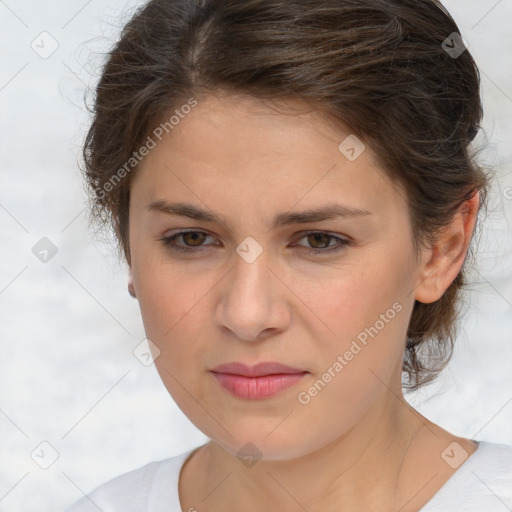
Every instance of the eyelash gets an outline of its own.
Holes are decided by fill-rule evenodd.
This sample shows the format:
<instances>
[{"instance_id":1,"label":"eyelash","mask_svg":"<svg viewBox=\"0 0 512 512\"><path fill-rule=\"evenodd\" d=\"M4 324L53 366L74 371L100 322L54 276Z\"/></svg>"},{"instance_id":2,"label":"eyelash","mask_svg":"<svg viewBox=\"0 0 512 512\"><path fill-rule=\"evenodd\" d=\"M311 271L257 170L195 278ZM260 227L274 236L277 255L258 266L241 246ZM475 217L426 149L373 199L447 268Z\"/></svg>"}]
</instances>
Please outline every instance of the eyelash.
<instances>
[{"instance_id":1,"label":"eyelash","mask_svg":"<svg viewBox=\"0 0 512 512\"><path fill-rule=\"evenodd\" d=\"M352 242L346 239L341 238L326 232L320 231L311 231L303 234L299 240L310 235L319 234L325 235L331 239L334 239L338 241L337 245L322 249L309 249L307 254L312 255L328 254L342 250L345 246L349 246ZM174 243L177 238L185 234L198 233L211 236L207 233L200 231L183 231L167 237L160 238L160 240L164 246L168 247L175 252L188 253L197 252L197 250L191 247L186 247L177 245ZM204 247L202 246L197 246L197 248Z\"/></svg>"}]
</instances>

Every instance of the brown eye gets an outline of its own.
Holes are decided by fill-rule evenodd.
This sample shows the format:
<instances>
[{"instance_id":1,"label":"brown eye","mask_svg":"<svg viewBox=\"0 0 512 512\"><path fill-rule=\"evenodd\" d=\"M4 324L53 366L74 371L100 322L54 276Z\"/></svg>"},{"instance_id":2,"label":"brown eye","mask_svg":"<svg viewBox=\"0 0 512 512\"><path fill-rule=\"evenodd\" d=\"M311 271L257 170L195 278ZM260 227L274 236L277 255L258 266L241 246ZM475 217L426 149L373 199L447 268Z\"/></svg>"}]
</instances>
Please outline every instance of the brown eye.
<instances>
[{"instance_id":1,"label":"brown eye","mask_svg":"<svg viewBox=\"0 0 512 512\"><path fill-rule=\"evenodd\" d=\"M187 233L182 233L182 238L186 245L195 246L199 246L203 243L206 236L206 234L201 232L185 232Z\"/></svg>"},{"instance_id":2,"label":"brown eye","mask_svg":"<svg viewBox=\"0 0 512 512\"><path fill-rule=\"evenodd\" d=\"M166 246L175 251L184 252L199 252L194 249L198 248L201 250L206 249L207 245L204 243L206 238L211 237L208 234L200 231L183 231L170 236L161 238L160 241Z\"/></svg>"},{"instance_id":3,"label":"brown eye","mask_svg":"<svg viewBox=\"0 0 512 512\"><path fill-rule=\"evenodd\" d=\"M325 233L312 233L306 236L312 248L321 249L329 246L329 242L333 237L328 235Z\"/></svg>"},{"instance_id":4,"label":"brown eye","mask_svg":"<svg viewBox=\"0 0 512 512\"><path fill-rule=\"evenodd\" d=\"M301 247L307 251L309 255L318 255L318 256L330 254L341 250L346 247L351 245L351 241L326 232L322 232L314 232L304 233L300 239L305 241L307 245L299 244L295 246Z\"/></svg>"},{"instance_id":5,"label":"brown eye","mask_svg":"<svg viewBox=\"0 0 512 512\"><path fill-rule=\"evenodd\" d=\"M301 247L307 250L309 255L325 255L342 249L346 246L351 246L351 241L339 237L325 232L311 232L303 234L300 240L306 240L307 245L296 244L296 247ZM185 253L200 252L193 249L205 250L210 246L204 243L206 239L211 236L204 232L198 231L184 231L170 236L161 238L160 240L164 246L168 246L171 250Z\"/></svg>"}]
</instances>

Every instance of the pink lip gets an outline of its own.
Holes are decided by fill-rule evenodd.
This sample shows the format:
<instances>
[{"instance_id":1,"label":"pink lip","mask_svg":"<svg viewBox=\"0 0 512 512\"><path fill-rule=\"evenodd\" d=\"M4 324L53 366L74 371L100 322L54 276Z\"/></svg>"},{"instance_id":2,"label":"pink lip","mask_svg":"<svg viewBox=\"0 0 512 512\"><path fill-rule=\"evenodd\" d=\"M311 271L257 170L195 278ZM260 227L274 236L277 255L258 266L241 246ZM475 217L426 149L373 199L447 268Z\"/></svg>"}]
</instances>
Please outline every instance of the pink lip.
<instances>
[{"instance_id":1,"label":"pink lip","mask_svg":"<svg viewBox=\"0 0 512 512\"><path fill-rule=\"evenodd\" d=\"M268 362L264 362L253 366L248 366L241 363L231 363L220 365L214 368L212 372L222 387L236 396L241 398L250 399L263 399L274 395L298 382L309 372L277 363Z\"/></svg>"}]
</instances>

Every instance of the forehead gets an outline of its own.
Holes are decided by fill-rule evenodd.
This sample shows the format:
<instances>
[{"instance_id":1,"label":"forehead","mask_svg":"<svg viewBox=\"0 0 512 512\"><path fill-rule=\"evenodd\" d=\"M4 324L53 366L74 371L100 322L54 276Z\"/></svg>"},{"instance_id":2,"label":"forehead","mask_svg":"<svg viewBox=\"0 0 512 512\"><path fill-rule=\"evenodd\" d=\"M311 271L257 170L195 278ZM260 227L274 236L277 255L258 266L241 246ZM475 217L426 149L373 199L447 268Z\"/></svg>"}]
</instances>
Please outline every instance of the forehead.
<instances>
[{"instance_id":1,"label":"forehead","mask_svg":"<svg viewBox=\"0 0 512 512\"><path fill-rule=\"evenodd\" d=\"M163 117L161 127L170 117L174 118L172 127L167 125L161 146L170 146L196 158L209 159L213 156L219 160L224 155L241 160L244 156L248 159L270 155L277 156L284 153L289 158L303 154L317 154L325 151L326 147L337 149L339 144L351 133L350 129L340 121L337 126L319 110L296 98L264 100L241 94L230 94L220 91L209 95L197 101L197 105L186 114L179 117L167 115ZM377 160L369 147L366 153L366 161L376 164ZM212 146L216 146L217 150L212 156Z\"/></svg>"},{"instance_id":2,"label":"forehead","mask_svg":"<svg viewBox=\"0 0 512 512\"><path fill-rule=\"evenodd\" d=\"M251 209L268 212L268 219L273 212L293 208L295 204L301 209L317 207L319 202L342 203L350 208L377 211L405 205L400 203L401 191L386 176L371 148L354 138L348 127L335 126L310 107L298 100L281 100L278 105L246 96L210 95L202 99L169 130L143 160L132 184L135 193L143 196L147 204L161 199L176 200L186 197L200 207L212 203L229 209L230 205L238 206L239 211ZM346 140L360 154L353 160L346 151Z\"/></svg>"}]
</instances>

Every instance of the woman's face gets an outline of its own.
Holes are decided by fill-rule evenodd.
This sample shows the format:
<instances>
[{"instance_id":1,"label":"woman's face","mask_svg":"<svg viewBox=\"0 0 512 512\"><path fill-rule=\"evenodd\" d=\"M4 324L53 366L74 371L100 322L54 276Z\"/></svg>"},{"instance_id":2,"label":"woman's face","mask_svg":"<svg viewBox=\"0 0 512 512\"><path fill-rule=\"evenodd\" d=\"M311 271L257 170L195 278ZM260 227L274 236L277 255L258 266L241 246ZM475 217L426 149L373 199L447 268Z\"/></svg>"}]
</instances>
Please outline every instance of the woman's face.
<instances>
[{"instance_id":1,"label":"woman's face","mask_svg":"<svg viewBox=\"0 0 512 512\"><path fill-rule=\"evenodd\" d=\"M155 344L156 367L168 391L182 410L199 429L234 454L250 442L267 459L286 459L303 455L321 448L362 422L365 417L401 392L401 368L406 332L420 278L415 261L408 208L404 194L386 178L370 148L363 146L313 113L285 115L249 97L210 95L188 111L145 157L131 186L129 230L133 284L140 306L147 337ZM212 372L217 366L234 362L250 365L273 361L297 370L289 376L251 378ZM172 215L161 205L180 203L222 220L200 220L184 215ZM336 207L344 215L318 215L316 220L300 218L300 213ZM184 231L190 232L166 244L162 240Z\"/></svg>"}]
</instances>

